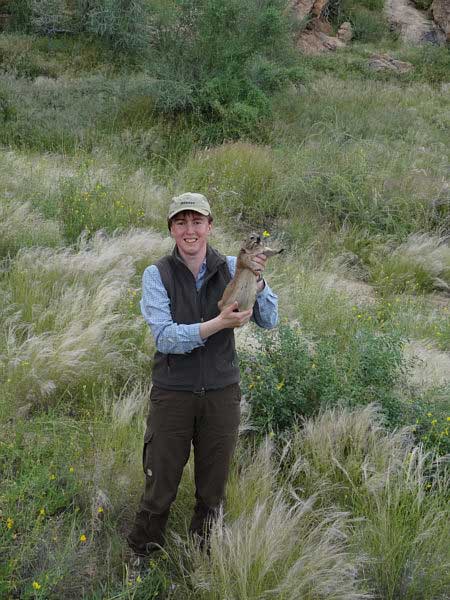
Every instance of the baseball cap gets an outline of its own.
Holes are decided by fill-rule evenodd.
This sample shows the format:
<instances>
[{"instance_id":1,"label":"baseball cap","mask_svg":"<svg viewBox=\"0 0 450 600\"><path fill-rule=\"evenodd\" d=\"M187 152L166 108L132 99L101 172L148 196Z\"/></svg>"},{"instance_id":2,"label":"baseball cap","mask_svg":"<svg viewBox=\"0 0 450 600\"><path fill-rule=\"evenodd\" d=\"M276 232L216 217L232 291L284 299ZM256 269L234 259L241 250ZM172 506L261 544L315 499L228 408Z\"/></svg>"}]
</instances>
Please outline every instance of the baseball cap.
<instances>
[{"instance_id":1,"label":"baseball cap","mask_svg":"<svg viewBox=\"0 0 450 600\"><path fill-rule=\"evenodd\" d=\"M184 211L194 211L206 216L211 214L210 206L206 197L199 193L187 192L172 198L168 213L168 219L170 219L178 213Z\"/></svg>"}]
</instances>

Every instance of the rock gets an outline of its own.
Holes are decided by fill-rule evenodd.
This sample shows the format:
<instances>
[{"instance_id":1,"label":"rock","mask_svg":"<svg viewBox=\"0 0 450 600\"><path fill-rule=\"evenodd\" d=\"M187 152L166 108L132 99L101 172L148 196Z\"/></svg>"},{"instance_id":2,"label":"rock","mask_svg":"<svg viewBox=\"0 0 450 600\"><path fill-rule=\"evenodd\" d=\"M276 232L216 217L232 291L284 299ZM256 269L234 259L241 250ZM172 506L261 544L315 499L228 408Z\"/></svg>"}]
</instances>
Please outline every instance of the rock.
<instances>
[{"instance_id":1,"label":"rock","mask_svg":"<svg viewBox=\"0 0 450 600\"><path fill-rule=\"evenodd\" d=\"M321 18L321 17L328 5L330 0L291 0L290 6L297 16L298 20L309 19L316 20Z\"/></svg>"},{"instance_id":2,"label":"rock","mask_svg":"<svg viewBox=\"0 0 450 600\"><path fill-rule=\"evenodd\" d=\"M345 47L345 42L352 38L352 33L350 23L345 23L341 33L341 37L334 37L331 35L333 30L331 25L324 16L332 0L291 0L290 5L298 20L307 23L306 27L298 36L296 44L299 50L306 54L316 54L328 51L333 51Z\"/></svg>"},{"instance_id":3,"label":"rock","mask_svg":"<svg viewBox=\"0 0 450 600\"><path fill-rule=\"evenodd\" d=\"M344 42L335 37L327 36L329 35L316 31L309 31L301 33L303 34L297 39L297 48L305 54L317 54L328 51L336 51L337 49L344 48L345 46Z\"/></svg>"},{"instance_id":4,"label":"rock","mask_svg":"<svg viewBox=\"0 0 450 600\"><path fill-rule=\"evenodd\" d=\"M315 24L315 29L320 32L328 35L332 35L333 31L333 27L332 26L328 21L321 19L319 19Z\"/></svg>"},{"instance_id":5,"label":"rock","mask_svg":"<svg viewBox=\"0 0 450 600\"><path fill-rule=\"evenodd\" d=\"M431 7L431 11L433 18L435 22L445 34L447 43L450 42L450 4L449 0L433 0Z\"/></svg>"},{"instance_id":6,"label":"rock","mask_svg":"<svg viewBox=\"0 0 450 600\"><path fill-rule=\"evenodd\" d=\"M294 0L291 4L293 10L297 16L299 20L307 19L311 14L312 9L314 5L315 0Z\"/></svg>"},{"instance_id":7,"label":"rock","mask_svg":"<svg viewBox=\"0 0 450 600\"><path fill-rule=\"evenodd\" d=\"M400 61L387 54L372 54L369 59L369 63L368 64L370 68L376 71L383 70L388 70L396 72L400 74L409 72L413 69L413 65L408 62Z\"/></svg>"},{"instance_id":8,"label":"rock","mask_svg":"<svg viewBox=\"0 0 450 600\"><path fill-rule=\"evenodd\" d=\"M340 27L337 33L337 36L342 42L347 43L351 41L353 37L353 31L350 22L344 22Z\"/></svg>"},{"instance_id":9,"label":"rock","mask_svg":"<svg viewBox=\"0 0 450 600\"><path fill-rule=\"evenodd\" d=\"M329 0L315 0L315 1L312 8L312 15L317 18L320 18L324 10L327 6L329 2Z\"/></svg>"}]
</instances>

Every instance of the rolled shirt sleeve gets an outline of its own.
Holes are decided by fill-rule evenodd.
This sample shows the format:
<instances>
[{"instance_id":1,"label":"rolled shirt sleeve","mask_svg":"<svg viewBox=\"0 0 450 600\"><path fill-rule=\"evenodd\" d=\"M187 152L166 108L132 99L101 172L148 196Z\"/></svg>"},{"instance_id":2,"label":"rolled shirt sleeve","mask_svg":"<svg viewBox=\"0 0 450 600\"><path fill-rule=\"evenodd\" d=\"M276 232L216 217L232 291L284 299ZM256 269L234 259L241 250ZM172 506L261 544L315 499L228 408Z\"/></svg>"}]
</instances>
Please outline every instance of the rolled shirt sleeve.
<instances>
[{"instance_id":1,"label":"rolled shirt sleeve","mask_svg":"<svg viewBox=\"0 0 450 600\"><path fill-rule=\"evenodd\" d=\"M170 309L170 301L160 276L159 270L155 265L151 265L144 272L142 282L142 298L140 304L142 315L150 327L158 351L165 354L178 354L190 352L197 347L203 346L204 342L200 335L200 323L192 324L178 324L173 321Z\"/></svg>"}]
</instances>

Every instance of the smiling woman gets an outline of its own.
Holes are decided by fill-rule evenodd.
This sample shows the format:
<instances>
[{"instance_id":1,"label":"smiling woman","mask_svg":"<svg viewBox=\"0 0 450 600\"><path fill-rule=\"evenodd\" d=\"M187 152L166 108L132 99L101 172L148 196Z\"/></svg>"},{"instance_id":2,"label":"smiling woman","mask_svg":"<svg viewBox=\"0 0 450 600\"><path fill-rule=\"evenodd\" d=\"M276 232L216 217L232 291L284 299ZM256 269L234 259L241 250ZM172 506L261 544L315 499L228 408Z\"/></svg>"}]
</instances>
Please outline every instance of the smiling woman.
<instances>
[{"instance_id":1,"label":"smiling woman","mask_svg":"<svg viewBox=\"0 0 450 600\"><path fill-rule=\"evenodd\" d=\"M171 221L170 232L180 252L180 254L185 260L189 257L195 256L206 251L207 240L212 228L212 219L194 212L184 211L174 217Z\"/></svg>"},{"instance_id":2,"label":"smiling woman","mask_svg":"<svg viewBox=\"0 0 450 600\"><path fill-rule=\"evenodd\" d=\"M237 302L220 310L218 303L236 268L236 257L224 257L207 243L212 229L212 218L209 203L203 195L189 192L172 199L168 213L169 232L176 243L173 252L145 270L143 277L143 294L141 309L155 339L157 350L153 364L150 412L144 439L143 465L145 476L145 489L128 542L135 554L146 555L163 545L166 523L193 441L195 457L196 503L190 527L191 534L203 544L207 538L212 519L220 513L230 463L237 437L240 417L240 377L235 348L234 329L248 323L254 311L254 321L262 327L272 328L277 322L277 298L265 284L253 305L247 311L237 311ZM261 271L265 265L265 258L260 258Z\"/></svg>"}]
</instances>

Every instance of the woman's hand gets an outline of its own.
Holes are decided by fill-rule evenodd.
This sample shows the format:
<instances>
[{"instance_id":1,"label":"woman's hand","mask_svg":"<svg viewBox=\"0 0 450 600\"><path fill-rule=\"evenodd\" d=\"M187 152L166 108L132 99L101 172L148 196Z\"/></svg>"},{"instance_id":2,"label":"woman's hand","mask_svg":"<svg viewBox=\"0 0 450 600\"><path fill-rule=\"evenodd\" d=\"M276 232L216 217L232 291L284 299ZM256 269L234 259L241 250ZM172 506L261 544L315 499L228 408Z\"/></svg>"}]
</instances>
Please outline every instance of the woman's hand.
<instances>
[{"instance_id":1,"label":"woman's hand","mask_svg":"<svg viewBox=\"0 0 450 600\"><path fill-rule=\"evenodd\" d=\"M253 312L253 308L246 311L238 312L238 303L234 302L233 304L226 307L222 310L218 317L224 325L224 328L232 328L241 327L249 322Z\"/></svg>"},{"instance_id":2,"label":"woman's hand","mask_svg":"<svg viewBox=\"0 0 450 600\"><path fill-rule=\"evenodd\" d=\"M246 311L238 312L238 303L236 302L231 305L224 308L217 317L200 324L200 335L203 340L224 329L241 327L250 321L253 312L252 308Z\"/></svg>"}]
</instances>

